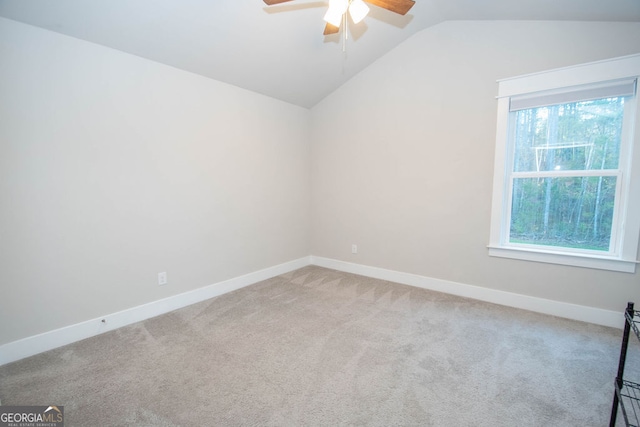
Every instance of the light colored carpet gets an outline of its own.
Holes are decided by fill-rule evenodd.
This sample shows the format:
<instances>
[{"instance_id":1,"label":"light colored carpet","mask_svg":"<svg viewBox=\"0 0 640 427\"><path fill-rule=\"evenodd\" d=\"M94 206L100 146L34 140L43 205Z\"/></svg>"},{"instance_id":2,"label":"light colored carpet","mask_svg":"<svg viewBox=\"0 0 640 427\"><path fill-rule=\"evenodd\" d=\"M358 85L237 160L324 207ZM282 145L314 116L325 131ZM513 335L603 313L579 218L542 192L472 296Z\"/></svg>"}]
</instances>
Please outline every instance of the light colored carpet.
<instances>
[{"instance_id":1,"label":"light colored carpet","mask_svg":"<svg viewBox=\"0 0 640 427\"><path fill-rule=\"evenodd\" d=\"M618 330L536 314L312 266L161 316L1 367L0 372L0 399L4 405L65 405L66 426L256 426L260 425L285 426L605 426L608 422L621 336ZM630 346L630 372L637 365L631 354L639 349Z\"/></svg>"}]
</instances>

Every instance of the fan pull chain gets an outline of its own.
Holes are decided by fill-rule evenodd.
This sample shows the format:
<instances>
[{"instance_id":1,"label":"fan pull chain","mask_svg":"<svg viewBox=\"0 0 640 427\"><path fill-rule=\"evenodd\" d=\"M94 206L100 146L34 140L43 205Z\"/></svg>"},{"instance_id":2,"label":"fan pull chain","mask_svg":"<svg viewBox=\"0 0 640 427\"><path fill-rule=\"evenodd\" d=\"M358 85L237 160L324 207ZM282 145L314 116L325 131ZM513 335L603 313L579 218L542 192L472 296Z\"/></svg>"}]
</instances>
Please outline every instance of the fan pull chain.
<instances>
[{"instance_id":1,"label":"fan pull chain","mask_svg":"<svg viewBox=\"0 0 640 427\"><path fill-rule=\"evenodd\" d=\"M342 28L343 26L344 35L342 49L343 52L346 52L346 45L348 37L348 23L347 14L346 11L343 15L343 23Z\"/></svg>"}]
</instances>

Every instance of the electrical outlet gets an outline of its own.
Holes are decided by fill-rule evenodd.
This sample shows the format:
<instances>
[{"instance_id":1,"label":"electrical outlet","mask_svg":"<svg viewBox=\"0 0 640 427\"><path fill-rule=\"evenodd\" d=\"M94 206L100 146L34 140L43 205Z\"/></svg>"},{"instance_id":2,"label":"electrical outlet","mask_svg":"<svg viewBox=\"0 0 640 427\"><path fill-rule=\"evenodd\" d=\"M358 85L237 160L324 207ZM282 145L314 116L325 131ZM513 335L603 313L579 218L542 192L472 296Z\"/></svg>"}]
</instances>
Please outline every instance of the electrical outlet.
<instances>
[{"instance_id":1,"label":"electrical outlet","mask_svg":"<svg viewBox=\"0 0 640 427\"><path fill-rule=\"evenodd\" d=\"M158 273L158 285L166 285L168 281L166 272L162 272Z\"/></svg>"},{"instance_id":2,"label":"electrical outlet","mask_svg":"<svg viewBox=\"0 0 640 427\"><path fill-rule=\"evenodd\" d=\"M352 244L352 250L351 248L352 254L357 254L357 251L358 249L356 244Z\"/></svg>"}]
</instances>

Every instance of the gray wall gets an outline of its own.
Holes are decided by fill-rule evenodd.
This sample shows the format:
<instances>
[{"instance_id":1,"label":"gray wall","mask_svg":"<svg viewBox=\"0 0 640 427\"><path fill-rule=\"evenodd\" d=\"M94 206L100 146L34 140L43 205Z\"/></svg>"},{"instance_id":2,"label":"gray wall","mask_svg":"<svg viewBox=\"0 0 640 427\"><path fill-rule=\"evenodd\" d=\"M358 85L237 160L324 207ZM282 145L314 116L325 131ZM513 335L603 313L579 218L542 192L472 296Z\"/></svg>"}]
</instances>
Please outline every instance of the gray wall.
<instances>
[{"instance_id":1,"label":"gray wall","mask_svg":"<svg viewBox=\"0 0 640 427\"><path fill-rule=\"evenodd\" d=\"M312 109L312 253L318 256L559 301L618 311L624 309L628 300L640 300L640 282L637 275L488 257L488 248L497 102L497 79L640 52L640 23L611 23L458 21L443 23L415 35L355 77ZM358 244L358 254L351 254L351 244Z\"/></svg>"},{"instance_id":2,"label":"gray wall","mask_svg":"<svg viewBox=\"0 0 640 427\"><path fill-rule=\"evenodd\" d=\"M113 50L0 18L0 337L0 345L164 298L311 254L457 282L618 311L627 300L640 300L639 274L625 274L490 258L487 254L496 115L496 79L640 51L640 24L537 22L447 22L417 34L365 70L310 111L240 89ZM156 273L168 271L170 284L159 288ZM359 254L351 255L351 243L359 244Z\"/></svg>"},{"instance_id":3,"label":"gray wall","mask_svg":"<svg viewBox=\"0 0 640 427\"><path fill-rule=\"evenodd\" d=\"M0 344L84 321L309 255L309 111L244 90L106 48L0 18L0 242ZM169 285L158 287L157 272L168 272Z\"/></svg>"}]
</instances>

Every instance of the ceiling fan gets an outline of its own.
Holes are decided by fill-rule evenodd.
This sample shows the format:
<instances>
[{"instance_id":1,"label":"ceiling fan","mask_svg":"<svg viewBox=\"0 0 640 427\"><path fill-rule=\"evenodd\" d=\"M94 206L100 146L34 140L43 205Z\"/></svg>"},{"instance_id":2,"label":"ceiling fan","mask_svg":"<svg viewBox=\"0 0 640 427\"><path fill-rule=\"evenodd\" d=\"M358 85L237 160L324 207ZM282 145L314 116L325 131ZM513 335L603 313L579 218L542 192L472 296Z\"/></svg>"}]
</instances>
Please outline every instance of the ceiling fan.
<instances>
[{"instance_id":1,"label":"ceiling fan","mask_svg":"<svg viewBox=\"0 0 640 427\"><path fill-rule=\"evenodd\" d=\"M323 34L327 35L339 32L340 26L348 11L355 24L359 22L366 16L369 11L369 7L365 4L365 2L388 10L401 15L405 15L415 4L415 0L329 0L329 7L324 17L326 24ZM262 0L268 5L273 5L287 2L293 0Z\"/></svg>"}]
</instances>

